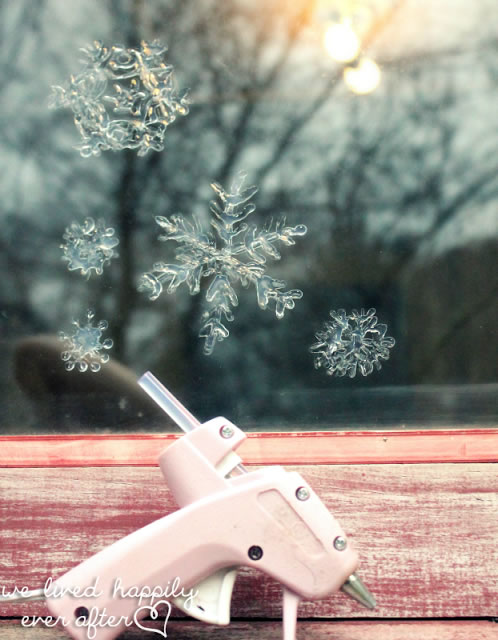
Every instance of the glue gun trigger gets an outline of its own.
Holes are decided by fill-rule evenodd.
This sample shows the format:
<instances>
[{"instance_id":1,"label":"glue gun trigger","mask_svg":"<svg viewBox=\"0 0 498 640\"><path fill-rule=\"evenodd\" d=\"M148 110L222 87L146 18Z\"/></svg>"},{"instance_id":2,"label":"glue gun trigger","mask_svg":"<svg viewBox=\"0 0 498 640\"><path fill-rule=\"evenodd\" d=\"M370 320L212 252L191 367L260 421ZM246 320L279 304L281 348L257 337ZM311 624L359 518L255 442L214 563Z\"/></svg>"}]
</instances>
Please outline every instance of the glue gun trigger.
<instances>
[{"instance_id":1,"label":"glue gun trigger","mask_svg":"<svg viewBox=\"0 0 498 640\"><path fill-rule=\"evenodd\" d=\"M175 597L172 602L188 615L208 623L220 625L228 625L230 621L230 612L231 600L233 588L237 574L237 567L227 567L219 570L192 587L189 593Z\"/></svg>"}]
</instances>

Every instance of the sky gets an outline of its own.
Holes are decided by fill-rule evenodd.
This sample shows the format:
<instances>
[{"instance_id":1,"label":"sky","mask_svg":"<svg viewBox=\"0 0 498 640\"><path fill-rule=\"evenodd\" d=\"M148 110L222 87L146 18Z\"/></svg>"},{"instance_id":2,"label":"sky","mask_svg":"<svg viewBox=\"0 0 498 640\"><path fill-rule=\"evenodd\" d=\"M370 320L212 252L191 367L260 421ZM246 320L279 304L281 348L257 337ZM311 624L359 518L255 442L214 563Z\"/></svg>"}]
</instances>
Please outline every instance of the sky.
<instances>
[{"instance_id":1,"label":"sky","mask_svg":"<svg viewBox=\"0 0 498 640\"><path fill-rule=\"evenodd\" d=\"M389 58L440 52L449 49L470 49L482 39L496 37L498 18L498 3L494 0L482 0L478 2L466 0L400 0L396 11L391 21L377 40L373 50L379 56Z\"/></svg>"}]
</instances>

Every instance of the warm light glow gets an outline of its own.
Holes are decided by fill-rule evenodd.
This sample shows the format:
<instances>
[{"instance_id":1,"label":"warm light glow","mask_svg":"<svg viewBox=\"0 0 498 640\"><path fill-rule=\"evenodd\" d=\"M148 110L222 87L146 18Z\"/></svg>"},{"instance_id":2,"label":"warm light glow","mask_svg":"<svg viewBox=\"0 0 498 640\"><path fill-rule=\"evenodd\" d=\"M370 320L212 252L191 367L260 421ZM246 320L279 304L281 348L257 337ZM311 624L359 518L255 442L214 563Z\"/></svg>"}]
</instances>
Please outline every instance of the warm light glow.
<instances>
[{"instance_id":1,"label":"warm light glow","mask_svg":"<svg viewBox=\"0 0 498 640\"><path fill-rule=\"evenodd\" d=\"M376 89L379 84L381 75L379 67L373 60L366 58L362 58L356 66L352 67L346 67L344 70L344 81L353 92L359 94L367 94Z\"/></svg>"},{"instance_id":2,"label":"warm light glow","mask_svg":"<svg viewBox=\"0 0 498 640\"><path fill-rule=\"evenodd\" d=\"M348 20L340 23L333 23L328 26L324 35L324 44L327 51L331 58L338 62L350 62L356 58L360 49L360 43L358 38L353 30Z\"/></svg>"}]
</instances>

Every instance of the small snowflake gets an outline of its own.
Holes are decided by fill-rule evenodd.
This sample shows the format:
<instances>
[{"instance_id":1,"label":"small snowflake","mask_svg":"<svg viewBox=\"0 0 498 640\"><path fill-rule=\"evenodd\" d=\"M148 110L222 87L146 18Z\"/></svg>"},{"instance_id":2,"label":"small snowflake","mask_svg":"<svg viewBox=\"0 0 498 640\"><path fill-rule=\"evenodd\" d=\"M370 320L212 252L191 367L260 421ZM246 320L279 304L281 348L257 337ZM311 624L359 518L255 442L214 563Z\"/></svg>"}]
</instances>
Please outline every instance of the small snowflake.
<instances>
[{"instance_id":1,"label":"small snowflake","mask_svg":"<svg viewBox=\"0 0 498 640\"><path fill-rule=\"evenodd\" d=\"M285 291L286 283L265 273L265 264L268 256L276 260L281 257L275 244L295 245L294 237L304 235L307 230L305 225L287 226L285 220L269 221L261 229L242 221L255 210L255 205L249 202L257 191L255 186L243 188L245 174L239 172L228 193L217 182L211 185L219 200L210 202L210 208L214 216L209 222L217 234L203 230L196 218L192 223L179 214L169 217L156 216L156 222L165 231L158 239L162 241L175 240L179 245L175 255L177 264L156 263L150 272L144 274L138 289L148 291L151 300L157 299L167 284L167 293L172 293L184 282L192 295L199 293L202 278L212 277L205 296L209 308L203 315L199 336L205 339L204 352L208 355L212 353L216 343L228 337L229 332L224 323L233 321L233 308L238 305L238 298L232 283L238 282L244 287L254 284L258 304L262 310L273 304L277 318L282 318L286 309L294 309L296 299L302 298L302 291L295 289Z\"/></svg>"},{"instance_id":2,"label":"small snowflake","mask_svg":"<svg viewBox=\"0 0 498 640\"><path fill-rule=\"evenodd\" d=\"M65 231L63 238L65 243L61 245L63 252L62 259L68 262L69 271L78 270L89 278L93 270L98 275L102 274L105 265L118 255L114 248L119 244L119 240L115 237L115 230L111 228L106 228L104 220L100 220L96 222L91 218L87 218L82 225L73 222Z\"/></svg>"},{"instance_id":3,"label":"small snowflake","mask_svg":"<svg viewBox=\"0 0 498 640\"><path fill-rule=\"evenodd\" d=\"M95 313L91 310L87 310L86 325L77 320L72 322L75 327L73 334L69 335L61 331L59 337L65 344L66 350L62 352L61 357L65 364L66 370L71 371L77 366L80 372L84 372L89 369L93 372L97 372L101 369L101 365L109 362L109 354L102 352L113 347L113 341L109 338L101 342L103 331L107 329L108 325L107 321L102 320L94 327L92 323Z\"/></svg>"},{"instance_id":4,"label":"small snowflake","mask_svg":"<svg viewBox=\"0 0 498 640\"><path fill-rule=\"evenodd\" d=\"M173 67L164 63L163 58L168 48L155 41L150 44L142 42L139 49L127 48L120 45L105 47L101 41L95 41L92 46L82 49L85 67L76 75L72 75L66 87L54 86L50 104L51 108L68 107L73 111L75 124L82 138L82 142L78 148L82 156L100 155L101 151L109 150L138 149L138 155L143 156L150 150L161 151L164 147L164 137L167 126L173 122L178 115L185 115L189 112L187 91L176 92Z\"/></svg>"},{"instance_id":5,"label":"small snowflake","mask_svg":"<svg viewBox=\"0 0 498 640\"><path fill-rule=\"evenodd\" d=\"M393 347L396 341L392 338L385 336L387 329L386 324L378 324L378 320L375 315L376 311L372 308L367 311L363 309L359 312L355 310L348 316L343 308L337 311L330 311L331 321L326 321L324 330L316 333L317 342L311 346L310 351L315 354L314 363L316 369L323 367L329 375L355 377L358 369L363 376L369 375L374 369L381 370L381 359L385 360L389 359L389 349Z\"/></svg>"}]
</instances>

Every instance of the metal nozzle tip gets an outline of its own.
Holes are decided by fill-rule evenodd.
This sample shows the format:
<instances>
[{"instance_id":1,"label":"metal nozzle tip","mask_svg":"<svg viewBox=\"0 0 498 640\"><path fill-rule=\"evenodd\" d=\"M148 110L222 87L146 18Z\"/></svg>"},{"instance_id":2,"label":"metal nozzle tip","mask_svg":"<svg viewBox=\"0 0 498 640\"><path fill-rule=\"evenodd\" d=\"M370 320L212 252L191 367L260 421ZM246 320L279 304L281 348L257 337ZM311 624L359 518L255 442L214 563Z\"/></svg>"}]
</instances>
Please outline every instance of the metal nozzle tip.
<instances>
[{"instance_id":1,"label":"metal nozzle tip","mask_svg":"<svg viewBox=\"0 0 498 640\"><path fill-rule=\"evenodd\" d=\"M340 589L355 600L364 606L369 609L374 609L376 605L375 599L368 589L356 573L352 573Z\"/></svg>"}]
</instances>

